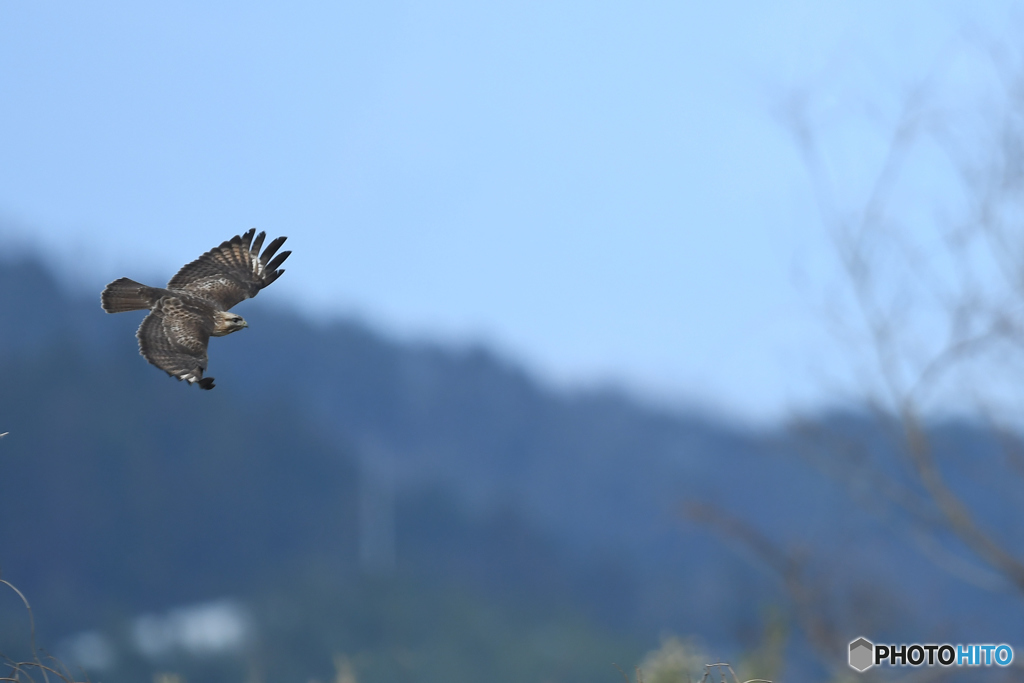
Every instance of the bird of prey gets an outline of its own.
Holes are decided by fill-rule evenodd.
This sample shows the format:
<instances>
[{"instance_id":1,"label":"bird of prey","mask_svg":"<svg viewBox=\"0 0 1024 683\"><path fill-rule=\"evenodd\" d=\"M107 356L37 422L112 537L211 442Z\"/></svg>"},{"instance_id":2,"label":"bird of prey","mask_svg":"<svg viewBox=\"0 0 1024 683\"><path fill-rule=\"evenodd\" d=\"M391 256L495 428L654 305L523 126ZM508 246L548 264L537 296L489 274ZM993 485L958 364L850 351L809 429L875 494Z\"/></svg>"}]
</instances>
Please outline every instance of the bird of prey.
<instances>
[{"instance_id":1,"label":"bird of prey","mask_svg":"<svg viewBox=\"0 0 1024 683\"><path fill-rule=\"evenodd\" d=\"M249 326L241 316L228 312L234 305L257 294L285 272L278 268L292 252L284 251L274 256L287 238L282 236L270 242L260 255L266 234L261 231L254 239L255 228L240 236L236 235L180 269L165 288L150 287L122 277L108 284L101 295L101 307L108 313L150 309L137 332L141 354L149 362L174 377L207 390L214 388L214 377L203 377L208 363L207 348L210 336L224 336Z\"/></svg>"}]
</instances>

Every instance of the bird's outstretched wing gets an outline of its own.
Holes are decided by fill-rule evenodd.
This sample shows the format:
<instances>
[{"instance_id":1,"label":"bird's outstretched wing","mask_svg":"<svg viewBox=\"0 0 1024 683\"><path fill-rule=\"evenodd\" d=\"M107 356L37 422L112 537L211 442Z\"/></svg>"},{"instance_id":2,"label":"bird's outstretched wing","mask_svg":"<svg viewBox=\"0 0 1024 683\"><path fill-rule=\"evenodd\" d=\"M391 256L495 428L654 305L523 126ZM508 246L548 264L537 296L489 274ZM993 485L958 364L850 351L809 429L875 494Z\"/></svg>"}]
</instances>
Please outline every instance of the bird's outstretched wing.
<instances>
[{"instance_id":1,"label":"bird's outstretched wing","mask_svg":"<svg viewBox=\"0 0 1024 683\"><path fill-rule=\"evenodd\" d=\"M160 299L140 326L137 334L141 354L151 363L177 379L199 384L202 389L213 389L213 378L202 378L208 363L207 348L210 335L211 313L187 305L179 298L167 296Z\"/></svg>"},{"instance_id":2,"label":"bird's outstretched wing","mask_svg":"<svg viewBox=\"0 0 1024 683\"><path fill-rule=\"evenodd\" d=\"M253 297L263 288L275 281L284 271L280 266L291 252L287 250L273 257L287 238L282 236L275 239L260 253L266 234L262 231L253 239L256 229L251 229L241 236L237 235L184 266L168 283L168 289L180 289L216 302L226 310L245 299Z\"/></svg>"}]
</instances>

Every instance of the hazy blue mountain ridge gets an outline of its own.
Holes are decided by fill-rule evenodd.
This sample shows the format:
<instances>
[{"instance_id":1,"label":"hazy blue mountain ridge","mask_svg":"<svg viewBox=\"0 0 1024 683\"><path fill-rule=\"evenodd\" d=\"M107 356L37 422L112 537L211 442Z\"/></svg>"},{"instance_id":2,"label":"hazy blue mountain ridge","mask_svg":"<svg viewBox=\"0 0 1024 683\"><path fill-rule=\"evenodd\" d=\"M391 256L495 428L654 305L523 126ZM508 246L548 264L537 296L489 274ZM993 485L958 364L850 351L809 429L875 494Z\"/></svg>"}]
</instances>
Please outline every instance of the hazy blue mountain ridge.
<instances>
[{"instance_id":1,"label":"hazy blue mountain ridge","mask_svg":"<svg viewBox=\"0 0 1024 683\"><path fill-rule=\"evenodd\" d=\"M659 632L696 633L725 653L756 644L767 606L786 604L780 581L749 550L683 520L680 504L690 499L714 502L784 548L804 548L810 580L851 613L834 616L873 635L922 640L922 632L1002 641L1021 618L1000 586L974 587L916 542L906 519L848 472L825 474L836 450L856 441L892 480L913 489L912 477L893 464L891 441L873 421L853 415L817 418L822 432L849 435L848 443L816 439L784 429L757 431L709 417L645 405L615 390L556 391L486 348L396 342L359 323L342 319L314 325L297 314L248 301L238 308L252 328L210 344L212 393L177 383L139 357L134 332L143 314L105 315L96 292L66 292L39 262L0 263L0 430L11 430L0 451L4 498L0 520L0 570L34 597L40 622L55 635L151 610L227 595L299 594L309 574L330 576L339 590L362 585L360 505L368 481L393 494L394 576L429 584L458 586L540 611L558 605L610 631L655 644ZM1013 499L1013 481L995 468L962 467L953 452L995 463L993 443L970 424L936 426L954 482L1010 547L1023 547L1020 528L993 493ZM810 662L806 647L795 636L791 657Z\"/></svg>"}]
</instances>

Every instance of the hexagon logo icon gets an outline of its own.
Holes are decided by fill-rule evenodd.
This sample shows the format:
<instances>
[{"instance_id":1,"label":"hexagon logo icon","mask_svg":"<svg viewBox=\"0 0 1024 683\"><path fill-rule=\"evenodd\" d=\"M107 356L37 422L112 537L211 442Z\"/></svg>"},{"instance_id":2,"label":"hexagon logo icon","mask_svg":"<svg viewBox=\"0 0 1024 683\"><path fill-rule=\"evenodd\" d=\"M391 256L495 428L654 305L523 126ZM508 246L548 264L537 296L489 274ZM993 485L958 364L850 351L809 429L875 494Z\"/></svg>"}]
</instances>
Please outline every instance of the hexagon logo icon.
<instances>
[{"instance_id":1,"label":"hexagon logo icon","mask_svg":"<svg viewBox=\"0 0 1024 683\"><path fill-rule=\"evenodd\" d=\"M873 653L874 647L873 643L862 637L861 637L849 643L849 665L857 671L862 672L873 666Z\"/></svg>"}]
</instances>

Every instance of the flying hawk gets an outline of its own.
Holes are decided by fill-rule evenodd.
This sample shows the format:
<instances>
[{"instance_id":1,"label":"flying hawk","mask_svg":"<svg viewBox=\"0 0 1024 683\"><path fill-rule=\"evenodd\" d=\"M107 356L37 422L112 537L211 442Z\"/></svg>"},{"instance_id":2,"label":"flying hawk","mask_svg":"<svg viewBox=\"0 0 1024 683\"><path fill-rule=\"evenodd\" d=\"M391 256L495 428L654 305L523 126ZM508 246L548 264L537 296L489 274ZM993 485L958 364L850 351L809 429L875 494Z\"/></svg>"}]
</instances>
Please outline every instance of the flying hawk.
<instances>
[{"instance_id":1,"label":"flying hawk","mask_svg":"<svg viewBox=\"0 0 1024 683\"><path fill-rule=\"evenodd\" d=\"M228 310L239 302L255 296L286 271L278 268L292 252L286 250L273 257L287 238L283 236L274 240L259 254L266 235L263 231L254 237L255 229L251 229L241 236L236 235L180 269L165 288L150 287L122 277L108 284L101 295L101 307L108 313L150 309L137 332L141 354L149 362L179 380L185 380L207 390L214 388L214 377L202 377L208 365L207 348L210 336L224 336L249 326L244 319Z\"/></svg>"}]
</instances>

